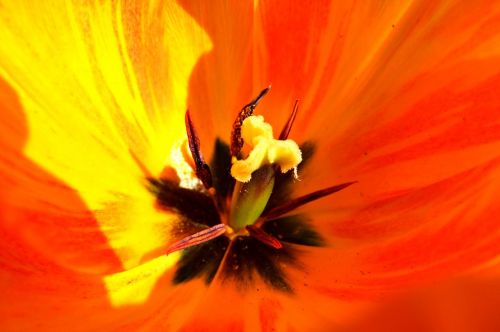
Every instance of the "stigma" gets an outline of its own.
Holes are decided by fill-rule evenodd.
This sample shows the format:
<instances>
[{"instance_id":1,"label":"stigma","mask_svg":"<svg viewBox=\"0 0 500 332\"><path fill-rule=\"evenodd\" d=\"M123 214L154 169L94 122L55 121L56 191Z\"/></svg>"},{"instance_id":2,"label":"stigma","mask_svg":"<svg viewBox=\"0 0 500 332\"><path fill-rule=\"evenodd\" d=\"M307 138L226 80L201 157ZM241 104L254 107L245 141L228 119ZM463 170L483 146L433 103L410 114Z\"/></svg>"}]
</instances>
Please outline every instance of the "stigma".
<instances>
[{"instance_id":1,"label":"stigma","mask_svg":"<svg viewBox=\"0 0 500 332\"><path fill-rule=\"evenodd\" d=\"M231 171L231 176L238 181L246 183L250 181L253 172L265 165L274 164L278 165L282 173L286 173L290 170L294 169L294 175L298 174L296 170L298 165L302 160L302 154L300 149L296 142L290 139L284 140L273 139L273 130L270 124L264 122L264 117L260 115L251 115L243 121L241 129L241 135L243 140L251 149L246 159L238 159L233 156Z\"/></svg>"}]
</instances>

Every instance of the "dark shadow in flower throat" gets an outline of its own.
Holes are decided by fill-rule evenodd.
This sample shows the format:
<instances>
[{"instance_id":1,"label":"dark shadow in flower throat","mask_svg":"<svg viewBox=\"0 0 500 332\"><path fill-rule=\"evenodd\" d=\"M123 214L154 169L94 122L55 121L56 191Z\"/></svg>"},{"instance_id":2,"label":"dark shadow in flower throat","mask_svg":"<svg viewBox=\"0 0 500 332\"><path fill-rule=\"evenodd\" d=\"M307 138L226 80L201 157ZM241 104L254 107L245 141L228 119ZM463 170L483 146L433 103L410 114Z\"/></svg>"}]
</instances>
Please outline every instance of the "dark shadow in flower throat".
<instances>
[{"instance_id":1,"label":"dark shadow in flower throat","mask_svg":"<svg viewBox=\"0 0 500 332\"><path fill-rule=\"evenodd\" d=\"M198 277L204 277L205 283L210 283L214 277L217 271L227 249L230 241L227 237L221 236L201 245L186 249L183 253L182 258L177 266L173 281L176 284L188 281Z\"/></svg>"},{"instance_id":2,"label":"dark shadow in flower throat","mask_svg":"<svg viewBox=\"0 0 500 332\"><path fill-rule=\"evenodd\" d=\"M213 226L220 223L220 218L211 198L205 194L197 191L179 187L176 183L166 180L148 179L150 186L150 191L156 195L159 207L171 210L183 216L190 221L199 224L209 226Z\"/></svg>"},{"instance_id":3,"label":"dark shadow in flower throat","mask_svg":"<svg viewBox=\"0 0 500 332\"><path fill-rule=\"evenodd\" d=\"M231 240L227 236L222 236L205 243L184 250L173 277L173 283L178 284L186 282L196 278L203 278L208 285L219 271L221 281L235 281L241 291L250 288L257 275L272 288L284 292L293 292L293 286L286 276L285 266L291 267L299 265L297 258L298 252L293 245L320 246L324 244L321 237L301 215L287 216L268 221L263 226L264 231L285 243L281 249L274 248L250 236L238 236ZM216 139L213 156L210 165L213 175L213 183L217 193L215 202L205 192L181 188L175 183L162 180L150 179L151 191L156 195L158 204L162 208L173 211L178 214L183 224L187 222L212 226L221 222L215 204L223 207L234 185L234 179L230 176L231 156L229 150L229 146L220 139ZM274 199L268 202L270 210L290 199L292 192L292 185L296 180L291 173L284 174L278 173L274 193ZM311 143L303 146L304 154L304 165L309 160L314 149Z\"/></svg>"},{"instance_id":4,"label":"dark shadow in flower throat","mask_svg":"<svg viewBox=\"0 0 500 332\"><path fill-rule=\"evenodd\" d=\"M287 277L283 266L288 265L297 266L296 252L292 247L286 245L280 249L276 249L266 245L252 237L246 236L239 236L233 240L234 243L222 268L222 279L225 281L230 280L234 280L240 290L251 289L256 273L260 276L264 282L274 289L284 292L293 292L293 287Z\"/></svg>"},{"instance_id":5,"label":"dark shadow in flower throat","mask_svg":"<svg viewBox=\"0 0 500 332\"><path fill-rule=\"evenodd\" d=\"M313 246L317 247L325 245L325 241L318 232L316 232L304 215L291 215L268 221L263 226L263 230L272 235L281 241L296 244L308 246Z\"/></svg>"}]
</instances>

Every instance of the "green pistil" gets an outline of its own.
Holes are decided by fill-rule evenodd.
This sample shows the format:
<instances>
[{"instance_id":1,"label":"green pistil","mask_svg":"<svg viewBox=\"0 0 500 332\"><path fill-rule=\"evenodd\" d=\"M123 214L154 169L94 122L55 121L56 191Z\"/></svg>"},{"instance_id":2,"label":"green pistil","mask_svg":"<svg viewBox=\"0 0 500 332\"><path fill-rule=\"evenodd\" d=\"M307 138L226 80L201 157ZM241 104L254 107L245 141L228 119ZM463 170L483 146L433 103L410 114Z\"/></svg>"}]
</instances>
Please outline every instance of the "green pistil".
<instances>
[{"instance_id":1,"label":"green pistil","mask_svg":"<svg viewBox=\"0 0 500 332\"><path fill-rule=\"evenodd\" d=\"M236 182L231 201L231 209L229 221L229 225L236 231L242 229L246 226L254 224L263 212L272 193L274 185L275 168L270 165L267 165L260 168L252 174L250 182L244 183L237 181Z\"/></svg>"}]
</instances>

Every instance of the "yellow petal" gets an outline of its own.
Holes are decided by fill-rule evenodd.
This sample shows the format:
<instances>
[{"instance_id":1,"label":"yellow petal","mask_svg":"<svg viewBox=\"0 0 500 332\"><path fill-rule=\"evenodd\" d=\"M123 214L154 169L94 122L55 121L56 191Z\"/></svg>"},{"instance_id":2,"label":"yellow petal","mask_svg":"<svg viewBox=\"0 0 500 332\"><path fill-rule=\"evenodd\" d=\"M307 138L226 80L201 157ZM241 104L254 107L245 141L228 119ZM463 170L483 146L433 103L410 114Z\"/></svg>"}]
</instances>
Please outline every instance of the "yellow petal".
<instances>
[{"instance_id":1,"label":"yellow petal","mask_svg":"<svg viewBox=\"0 0 500 332\"><path fill-rule=\"evenodd\" d=\"M157 281L168 269L174 265L178 258L178 254L172 254L168 256L163 255L144 264L126 271L104 277L104 281L111 305L117 307L135 304L142 304L148 299Z\"/></svg>"},{"instance_id":2,"label":"yellow petal","mask_svg":"<svg viewBox=\"0 0 500 332\"><path fill-rule=\"evenodd\" d=\"M147 191L143 181L144 175L134 158L138 159L154 174L158 174L168 161L170 149L177 139L185 137L182 121L186 106L189 76L199 57L212 47L208 37L192 18L174 2L135 5L123 2L98 2L92 5L67 2L42 2L20 1L2 5L0 25L0 73L17 89L28 124L29 138L24 151L30 159L77 191L90 210L94 211L102 230L126 267L137 265L145 254L164 244L168 238L168 216L158 213L154 208L154 197ZM57 207L62 204L57 197L47 197Z\"/></svg>"}]
</instances>

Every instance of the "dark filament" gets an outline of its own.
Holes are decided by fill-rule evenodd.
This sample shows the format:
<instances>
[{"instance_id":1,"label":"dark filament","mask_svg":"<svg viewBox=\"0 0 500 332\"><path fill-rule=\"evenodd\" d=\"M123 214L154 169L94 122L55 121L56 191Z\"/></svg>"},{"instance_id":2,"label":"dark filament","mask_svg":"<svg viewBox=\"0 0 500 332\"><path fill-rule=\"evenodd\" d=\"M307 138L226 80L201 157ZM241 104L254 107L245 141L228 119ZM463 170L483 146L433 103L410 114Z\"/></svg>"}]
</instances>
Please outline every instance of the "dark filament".
<instances>
[{"instance_id":1,"label":"dark filament","mask_svg":"<svg viewBox=\"0 0 500 332\"><path fill-rule=\"evenodd\" d=\"M212 187L212 179L211 172L209 167L204 161L200 146L200 141L198 137L192 121L190 117L189 111L187 111L185 115L185 122L189 145L192 156L195 163L196 168L195 172L197 176L202 182L205 188L208 189Z\"/></svg>"},{"instance_id":2,"label":"dark filament","mask_svg":"<svg viewBox=\"0 0 500 332\"><path fill-rule=\"evenodd\" d=\"M279 140L286 140L288 137L296 117L298 110L298 108L299 100L296 100L291 114L287 122L283 128L279 136Z\"/></svg>"},{"instance_id":3,"label":"dark filament","mask_svg":"<svg viewBox=\"0 0 500 332\"><path fill-rule=\"evenodd\" d=\"M233 129L231 135L231 155L238 157L241 150L244 144L244 142L241 136L241 127L245 119L253 114L254 110L258 104L261 99L267 94L271 87L272 86L268 86L268 87L261 91L257 97L248 104L244 106L238 115L233 125Z\"/></svg>"}]
</instances>

